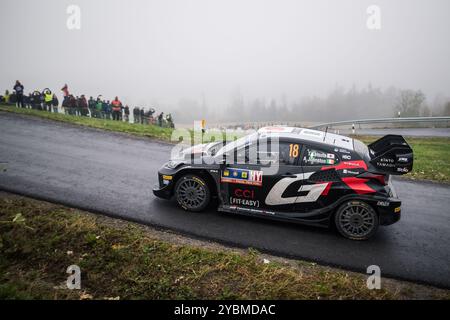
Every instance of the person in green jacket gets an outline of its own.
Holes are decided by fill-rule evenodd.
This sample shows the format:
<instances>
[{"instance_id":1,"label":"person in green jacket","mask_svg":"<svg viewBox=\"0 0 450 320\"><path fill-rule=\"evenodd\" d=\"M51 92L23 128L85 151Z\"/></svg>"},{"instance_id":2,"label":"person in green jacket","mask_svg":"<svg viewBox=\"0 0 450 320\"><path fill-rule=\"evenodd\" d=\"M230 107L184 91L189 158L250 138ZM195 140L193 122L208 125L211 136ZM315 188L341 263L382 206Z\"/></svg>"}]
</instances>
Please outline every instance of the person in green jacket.
<instances>
[{"instance_id":1,"label":"person in green jacket","mask_svg":"<svg viewBox=\"0 0 450 320\"><path fill-rule=\"evenodd\" d=\"M98 98L95 106L95 117L98 118L102 118L102 112L103 104L101 100L101 99Z\"/></svg>"}]
</instances>

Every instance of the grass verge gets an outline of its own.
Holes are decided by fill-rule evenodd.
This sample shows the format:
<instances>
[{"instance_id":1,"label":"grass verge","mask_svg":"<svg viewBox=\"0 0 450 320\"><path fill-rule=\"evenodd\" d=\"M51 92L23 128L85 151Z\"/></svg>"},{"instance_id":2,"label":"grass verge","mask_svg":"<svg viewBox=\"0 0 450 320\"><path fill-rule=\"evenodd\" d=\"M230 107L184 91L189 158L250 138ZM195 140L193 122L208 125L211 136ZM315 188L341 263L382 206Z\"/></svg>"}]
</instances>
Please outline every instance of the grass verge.
<instances>
[{"instance_id":1,"label":"grass verge","mask_svg":"<svg viewBox=\"0 0 450 320\"><path fill-rule=\"evenodd\" d=\"M410 287L388 286L379 290L367 290L366 278L362 275L319 266L297 260L295 264L272 260L268 263L264 263L261 255L256 250L238 251L230 249L203 247L187 242L174 241L165 233L131 223L95 215L53 204L0 192L0 299L323 299L394 299L415 295ZM66 289L67 267L74 264L81 268L81 290ZM448 298L448 291L431 291L432 298ZM165 234L166 240L160 235Z\"/></svg>"},{"instance_id":2,"label":"grass verge","mask_svg":"<svg viewBox=\"0 0 450 320\"><path fill-rule=\"evenodd\" d=\"M437 182L450 183L450 161L447 160L450 159L450 138L411 138L405 138L412 148L414 152L414 163L412 171L403 177L415 180L423 179ZM367 144L379 139L380 137L357 136L356 138Z\"/></svg>"},{"instance_id":3,"label":"grass verge","mask_svg":"<svg viewBox=\"0 0 450 320\"><path fill-rule=\"evenodd\" d=\"M412 147L414 151L414 166L413 171L402 177L415 180L420 179L446 183L450 183L450 163L448 160L450 157L450 138L420 138L412 137L406 139ZM170 141L173 130L169 128L163 128L152 125L146 125L134 124L116 121L106 120L84 117L73 116L62 114L57 114L34 110L17 108L13 106L0 105L0 111L4 111L35 116L52 120L64 122L96 128L112 131L121 132L137 136L143 136L166 141ZM366 143L373 142L380 137L361 136L357 136L357 138ZM207 133L202 139L206 142L216 137L212 134Z\"/></svg>"},{"instance_id":4,"label":"grass verge","mask_svg":"<svg viewBox=\"0 0 450 320\"><path fill-rule=\"evenodd\" d=\"M68 115L60 113L52 113L36 110L19 108L12 106L0 105L0 111L12 112L15 113L29 115L51 120L79 125L111 131L121 132L138 136L148 137L161 140L170 141L171 136L173 129L169 128L164 128L153 125L145 125L128 123L120 121L105 120L93 118Z\"/></svg>"}]
</instances>

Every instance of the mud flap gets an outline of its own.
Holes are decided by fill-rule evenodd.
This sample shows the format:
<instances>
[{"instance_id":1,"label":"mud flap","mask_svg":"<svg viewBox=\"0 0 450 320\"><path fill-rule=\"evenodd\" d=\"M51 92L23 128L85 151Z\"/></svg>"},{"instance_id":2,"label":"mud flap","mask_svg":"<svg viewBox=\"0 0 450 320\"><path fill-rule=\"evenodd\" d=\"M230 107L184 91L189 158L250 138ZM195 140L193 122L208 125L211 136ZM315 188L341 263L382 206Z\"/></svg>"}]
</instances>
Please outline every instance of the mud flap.
<instances>
[{"instance_id":1,"label":"mud flap","mask_svg":"<svg viewBox=\"0 0 450 320\"><path fill-rule=\"evenodd\" d=\"M399 135L387 135L382 138L374 142L368 146L371 158L370 162L377 170L379 172L396 175L402 175L411 171L413 167L413 151L403 137Z\"/></svg>"}]
</instances>

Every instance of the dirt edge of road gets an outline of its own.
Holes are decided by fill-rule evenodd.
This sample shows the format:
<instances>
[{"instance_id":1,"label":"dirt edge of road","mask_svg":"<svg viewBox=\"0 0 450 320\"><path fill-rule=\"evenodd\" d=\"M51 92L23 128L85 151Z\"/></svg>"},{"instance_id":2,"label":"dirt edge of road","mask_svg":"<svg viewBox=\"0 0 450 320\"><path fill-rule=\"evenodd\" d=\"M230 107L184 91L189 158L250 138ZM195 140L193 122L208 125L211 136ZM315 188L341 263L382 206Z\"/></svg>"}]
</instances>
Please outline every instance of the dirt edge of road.
<instances>
[{"instance_id":1,"label":"dirt edge of road","mask_svg":"<svg viewBox=\"0 0 450 320\"><path fill-rule=\"evenodd\" d=\"M171 232L158 230L154 228L4 192L0 192L0 271L0 298L51 299L126 299L133 298L156 299L207 299L233 298L240 299L450 299L450 291L382 277L380 290L368 290L366 284L368 275L318 265L314 263L262 254L254 249L238 249L203 240L194 239ZM79 265L82 271L82 290L68 290L65 285L67 267L74 264Z\"/></svg>"}]
</instances>

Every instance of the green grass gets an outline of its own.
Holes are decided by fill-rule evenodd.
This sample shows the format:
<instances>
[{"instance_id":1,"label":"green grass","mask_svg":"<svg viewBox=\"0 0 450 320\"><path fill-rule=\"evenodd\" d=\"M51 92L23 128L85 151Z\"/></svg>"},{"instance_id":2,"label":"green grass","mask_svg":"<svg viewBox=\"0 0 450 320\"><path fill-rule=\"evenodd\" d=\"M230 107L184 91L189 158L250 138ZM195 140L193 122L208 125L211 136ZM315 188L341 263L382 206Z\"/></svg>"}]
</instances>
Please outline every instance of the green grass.
<instances>
[{"instance_id":1,"label":"green grass","mask_svg":"<svg viewBox=\"0 0 450 320\"><path fill-rule=\"evenodd\" d=\"M450 138L405 138L414 150L414 164L413 171L402 177L412 179L422 179L446 183L450 183L450 150ZM10 106L0 105L0 111L5 111L12 112L45 118L53 120L112 131L128 133L132 135L141 136L167 141L171 140L173 130L169 128L163 128L152 125L148 125L132 124L123 122L107 120L102 120L93 118L73 116L62 114L57 114L28 109L23 109ZM374 141L380 137L356 137L366 143ZM207 132L203 137L203 142L207 142L211 140L211 133ZM191 135L193 131L189 131Z\"/></svg>"},{"instance_id":2,"label":"green grass","mask_svg":"<svg viewBox=\"0 0 450 320\"><path fill-rule=\"evenodd\" d=\"M120 121L105 120L87 117L74 116L70 115L51 113L37 110L17 108L13 106L0 105L0 111L5 111L34 116L52 120L80 125L90 127L112 131L121 132L138 136L148 137L161 140L170 141L173 129L169 128L164 128L153 125L146 125L127 123Z\"/></svg>"},{"instance_id":3,"label":"green grass","mask_svg":"<svg viewBox=\"0 0 450 320\"><path fill-rule=\"evenodd\" d=\"M176 243L160 239L144 227L82 212L57 205L2 193L0 197L0 299L81 299L85 298L102 299L114 298L127 299L373 299L403 298L399 289L367 290L366 278L362 275L321 267L314 264L299 261L298 266L277 262L263 263L260 254L254 250L236 252L228 249L200 247L184 243ZM64 284L67 278L66 267L77 264L82 272L81 290L68 290Z\"/></svg>"},{"instance_id":4,"label":"green grass","mask_svg":"<svg viewBox=\"0 0 450 320\"><path fill-rule=\"evenodd\" d=\"M405 138L412 148L414 152L414 163L412 172L402 177L413 179L423 179L446 183L450 183L450 138L409 138ZM380 137L355 137L367 144L373 142Z\"/></svg>"}]
</instances>

